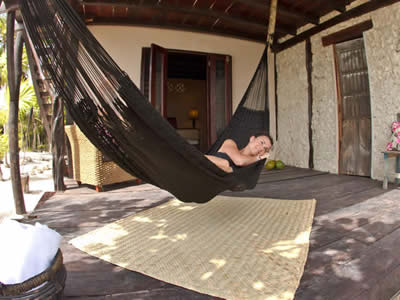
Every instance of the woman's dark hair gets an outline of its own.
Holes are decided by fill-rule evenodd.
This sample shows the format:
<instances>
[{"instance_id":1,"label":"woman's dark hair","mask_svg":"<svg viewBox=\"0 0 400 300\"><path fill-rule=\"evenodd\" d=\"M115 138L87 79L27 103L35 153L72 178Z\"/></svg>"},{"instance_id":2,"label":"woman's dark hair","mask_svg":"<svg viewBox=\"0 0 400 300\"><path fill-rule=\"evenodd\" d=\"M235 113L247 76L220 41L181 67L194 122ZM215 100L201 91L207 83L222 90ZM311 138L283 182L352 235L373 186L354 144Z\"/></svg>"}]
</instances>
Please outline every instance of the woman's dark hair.
<instances>
[{"instance_id":1,"label":"woman's dark hair","mask_svg":"<svg viewBox=\"0 0 400 300\"><path fill-rule=\"evenodd\" d=\"M262 132L258 132L254 134L254 137L265 136L268 138L269 138L270 142L271 142L271 146L273 146L274 142L273 138L268 134L266 132L260 131Z\"/></svg>"}]
</instances>

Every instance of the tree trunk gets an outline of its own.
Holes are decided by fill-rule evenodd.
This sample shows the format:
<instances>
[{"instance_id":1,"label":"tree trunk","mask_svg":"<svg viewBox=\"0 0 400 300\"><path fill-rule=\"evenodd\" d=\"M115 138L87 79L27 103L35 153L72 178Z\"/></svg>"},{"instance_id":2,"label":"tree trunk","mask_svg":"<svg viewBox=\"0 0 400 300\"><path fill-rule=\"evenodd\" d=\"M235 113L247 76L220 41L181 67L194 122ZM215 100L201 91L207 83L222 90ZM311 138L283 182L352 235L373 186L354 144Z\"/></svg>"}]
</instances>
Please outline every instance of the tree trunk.
<instances>
[{"instance_id":1,"label":"tree trunk","mask_svg":"<svg viewBox=\"0 0 400 300\"><path fill-rule=\"evenodd\" d=\"M9 112L9 138L10 168L10 172L12 184L12 188L14 197L16 213L20 215L26 214L24 199L21 182L19 159L18 134L18 127L19 93L22 69L21 63L22 57L22 51L23 45L22 32L18 31L14 46L15 16L15 11L9 11L7 17L7 61L8 81L10 97Z\"/></svg>"},{"instance_id":2,"label":"tree trunk","mask_svg":"<svg viewBox=\"0 0 400 300\"><path fill-rule=\"evenodd\" d=\"M64 183L64 165L65 167L64 158L64 108L61 96L57 96L54 100L53 106L52 125L52 136L51 138L52 142L53 172L54 187L55 191L63 191L66 189Z\"/></svg>"}]
</instances>

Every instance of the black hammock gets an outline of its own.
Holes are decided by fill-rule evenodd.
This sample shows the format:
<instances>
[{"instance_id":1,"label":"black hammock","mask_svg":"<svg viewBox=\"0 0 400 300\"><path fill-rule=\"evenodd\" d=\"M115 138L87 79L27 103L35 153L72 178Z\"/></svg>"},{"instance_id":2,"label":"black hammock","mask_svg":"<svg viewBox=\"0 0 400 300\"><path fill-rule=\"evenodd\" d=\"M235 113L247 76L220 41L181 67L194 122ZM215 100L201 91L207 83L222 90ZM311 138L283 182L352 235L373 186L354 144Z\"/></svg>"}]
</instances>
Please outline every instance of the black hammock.
<instances>
[{"instance_id":1,"label":"black hammock","mask_svg":"<svg viewBox=\"0 0 400 300\"><path fill-rule=\"evenodd\" d=\"M81 19L65 0L21 0L21 13L33 52L37 57L45 74L50 77L55 93L63 99L70 114L82 131L96 147L108 156L126 171L146 181L170 192L181 201L202 203L208 201L221 192L227 190L241 190L254 188L265 161L263 160L246 167L240 168L233 173L226 173L207 159L202 152L186 142L149 102L126 74L118 66L89 31ZM262 58L246 92L229 124L208 152L212 154L216 152L224 141L229 138L235 140L239 148L244 147L252 134L262 131L268 131L269 117L267 102L267 56L265 50Z\"/></svg>"}]
</instances>

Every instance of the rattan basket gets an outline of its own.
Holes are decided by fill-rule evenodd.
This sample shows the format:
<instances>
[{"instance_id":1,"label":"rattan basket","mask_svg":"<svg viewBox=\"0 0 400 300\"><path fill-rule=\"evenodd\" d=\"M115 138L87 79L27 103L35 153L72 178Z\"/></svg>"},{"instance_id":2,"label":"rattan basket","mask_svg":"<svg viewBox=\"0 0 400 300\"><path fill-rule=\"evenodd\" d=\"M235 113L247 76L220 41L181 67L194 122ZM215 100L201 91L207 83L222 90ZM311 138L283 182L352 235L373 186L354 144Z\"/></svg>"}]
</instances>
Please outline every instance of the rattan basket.
<instances>
[{"instance_id":1,"label":"rattan basket","mask_svg":"<svg viewBox=\"0 0 400 300\"><path fill-rule=\"evenodd\" d=\"M0 284L0 300L7 299L24 299L47 300L62 299L63 292L67 273L63 261L62 251L59 249L50 267L41 273L19 284L5 285Z\"/></svg>"}]
</instances>

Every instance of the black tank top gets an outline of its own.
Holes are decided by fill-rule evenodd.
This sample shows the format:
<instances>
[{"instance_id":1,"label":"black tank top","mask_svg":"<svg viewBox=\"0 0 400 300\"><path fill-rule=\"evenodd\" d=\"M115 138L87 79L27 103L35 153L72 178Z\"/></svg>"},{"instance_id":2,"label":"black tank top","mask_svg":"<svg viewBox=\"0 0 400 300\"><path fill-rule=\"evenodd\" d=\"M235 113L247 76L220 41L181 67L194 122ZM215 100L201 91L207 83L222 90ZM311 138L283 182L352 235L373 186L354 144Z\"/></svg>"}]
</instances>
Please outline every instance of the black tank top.
<instances>
[{"instance_id":1,"label":"black tank top","mask_svg":"<svg viewBox=\"0 0 400 300\"><path fill-rule=\"evenodd\" d=\"M235 169L239 167L238 166L234 164L233 160L229 157L229 155L224 152L217 152L213 155L215 156L226 160L229 162L229 166L233 168L231 169Z\"/></svg>"}]
</instances>

